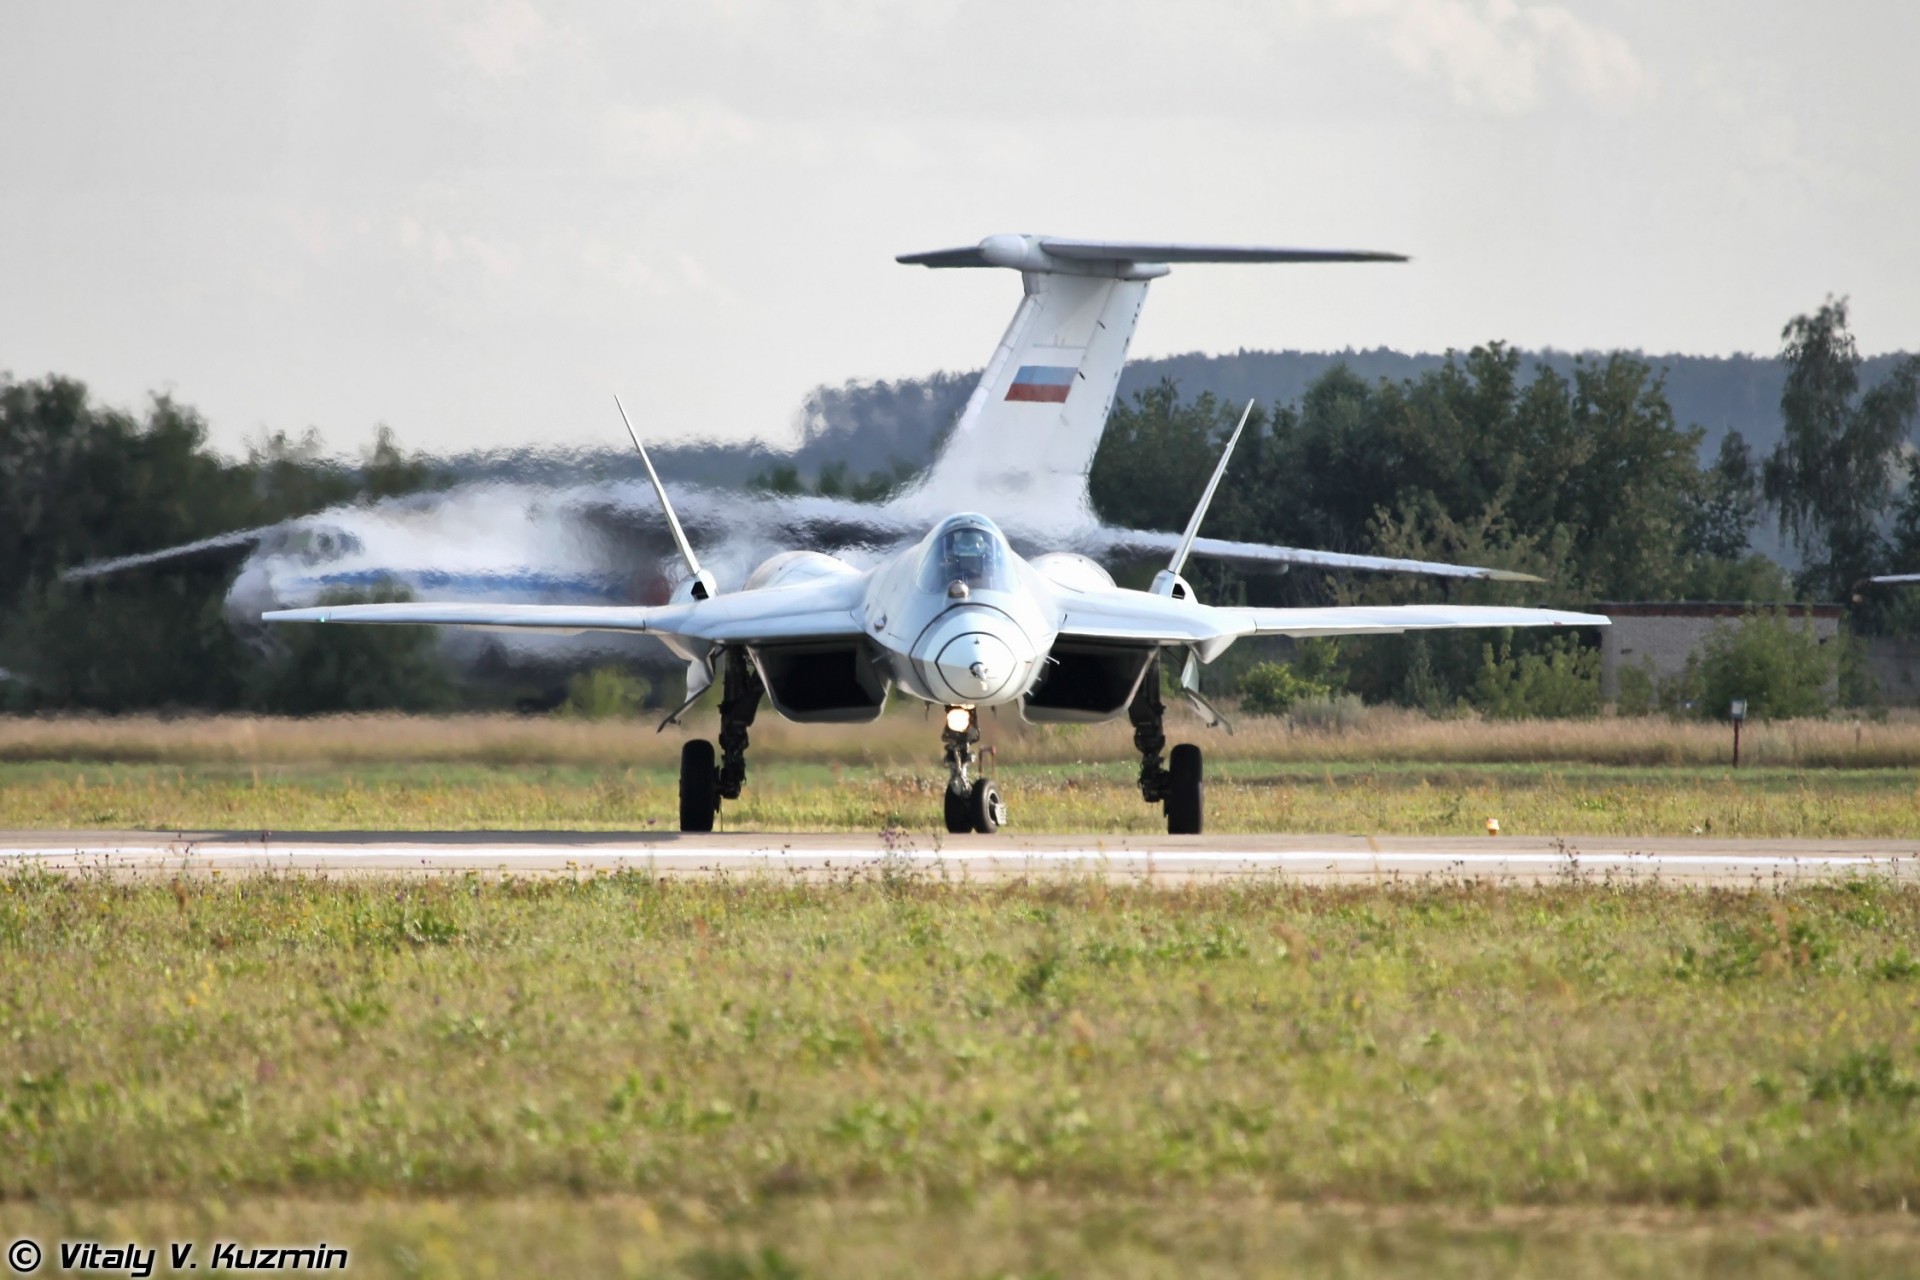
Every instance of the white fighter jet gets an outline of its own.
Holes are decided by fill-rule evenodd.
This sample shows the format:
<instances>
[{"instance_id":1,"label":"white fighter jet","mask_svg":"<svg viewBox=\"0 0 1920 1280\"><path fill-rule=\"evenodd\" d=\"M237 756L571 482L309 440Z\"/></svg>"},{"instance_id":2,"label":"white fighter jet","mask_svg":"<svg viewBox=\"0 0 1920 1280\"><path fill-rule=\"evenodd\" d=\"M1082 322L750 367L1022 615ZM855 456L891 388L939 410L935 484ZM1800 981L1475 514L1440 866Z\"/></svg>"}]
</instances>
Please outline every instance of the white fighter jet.
<instances>
[{"instance_id":1,"label":"white fighter jet","mask_svg":"<svg viewBox=\"0 0 1920 1280\"><path fill-rule=\"evenodd\" d=\"M941 707L949 779L943 808L947 831L991 833L1006 821L1006 808L992 780L971 775L980 711L1007 705L1034 721L1098 721L1129 715L1142 759L1138 784L1144 801L1162 805L1170 834L1198 834L1204 826L1202 752L1190 743L1167 749L1159 668L1163 653L1185 654L1180 687L1210 724L1221 720L1199 693L1198 669L1244 635L1333 636L1445 628L1608 625L1604 616L1544 609L1446 605L1302 608L1214 607L1198 602L1182 571L1247 417L1243 415L1169 561L1147 591L1120 588L1095 561L1068 551L1022 557L993 520L979 513L948 514L912 544L863 569L818 551L790 550L759 565L737 592L721 593L684 533L650 462L646 467L687 572L671 603L653 607L403 603L347 605L269 612L271 622L398 624L654 635L689 663L689 696L671 722L719 677L720 744L692 739L683 745L679 782L680 828L710 832L723 801L738 798L746 775L748 732L764 695L786 719L806 723L874 720L894 690Z\"/></svg>"},{"instance_id":2,"label":"white fighter jet","mask_svg":"<svg viewBox=\"0 0 1920 1280\"><path fill-rule=\"evenodd\" d=\"M746 494L701 488L677 490L680 519L721 588L736 589L765 558L792 547L828 553L865 568L918 539L930 524L955 509L986 512L1022 554L1067 550L1108 564L1164 558L1177 546L1174 533L1108 526L1090 508L1087 480L1150 281L1179 263L1398 263L1400 255L1375 252L1094 241L997 234L972 247L902 255L897 261L934 268L998 268L1019 271L1024 289L1016 311L936 460L899 495L878 505L811 495ZM658 500L645 482L562 486L480 485L330 510L297 520L75 568L65 576L77 582L137 568L222 556L244 560L225 601L231 622L246 632L267 609L314 605L339 592L401 589L417 601L576 605L664 603L685 571L662 536ZM1256 570L1302 566L1341 570L1397 571L1456 578L1529 580L1490 568L1198 538L1192 553ZM578 662L589 642L520 635L450 638L449 656L466 665Z\"/></svg>"}]
</instances>

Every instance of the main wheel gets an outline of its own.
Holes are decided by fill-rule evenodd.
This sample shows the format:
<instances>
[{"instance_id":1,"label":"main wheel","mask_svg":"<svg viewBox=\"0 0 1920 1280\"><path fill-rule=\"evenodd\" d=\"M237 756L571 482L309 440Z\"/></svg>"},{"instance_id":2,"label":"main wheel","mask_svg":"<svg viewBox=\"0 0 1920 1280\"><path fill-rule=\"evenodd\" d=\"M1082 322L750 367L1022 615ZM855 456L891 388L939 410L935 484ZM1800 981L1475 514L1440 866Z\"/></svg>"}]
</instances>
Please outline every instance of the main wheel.
<instances>
[{"instance_id":1,"label":"main wheel","mask_svg":"<svg viewBox=\"0 0 1920 1280\"><path fill-rule=\"evenodd\" d=\"M1202 753L1200 747L1190 744L1179 744L1172 748L1169 758L1169 780L1165 808L1169 834L1201 834L1203 827L1204 794Z\"/></svg>"},{"instance_id":2,"label":"main wheel","mask_svg":"<svg viewBox=\"0 0 1920 1280\"><path fill-rule=\"evenodd\" d=\"M944 815L947 832L957 834L971 832L974 828L972 815L971 796L967 793L956 793L950 785L944 791Z\"/></svg>"},{"instance_id":3,"label":"main wheel","mask_svg":"<svg viewBox=\"0 0 1920 1280\"><path fill-rule=\"evenodd\" d=\"M683 744L679 783L680 829L684 832L711 832L720 803L714 744L706 740L690 740Z\"/></svg>"},{"instance_id":4,"label":"main wheel","mask_svg":"<svg viewBox=\"0 0 1920 1280\"><path fill-rule=\"evenodd\" d=\"M1006 821L1006 809L997 789L991 781L983 778L975 782L969 797L969 806L972 830L980 834L992 834Z\"/></svg>"}]
</instances>

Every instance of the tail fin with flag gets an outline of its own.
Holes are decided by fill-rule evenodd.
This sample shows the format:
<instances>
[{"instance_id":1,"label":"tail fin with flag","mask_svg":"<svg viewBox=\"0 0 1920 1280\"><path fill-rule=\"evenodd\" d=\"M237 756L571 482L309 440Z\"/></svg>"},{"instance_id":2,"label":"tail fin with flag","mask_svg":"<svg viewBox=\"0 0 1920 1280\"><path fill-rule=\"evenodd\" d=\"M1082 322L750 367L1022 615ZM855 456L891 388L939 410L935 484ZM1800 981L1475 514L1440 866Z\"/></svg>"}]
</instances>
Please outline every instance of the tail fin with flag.
<instances>
[{"instance_id":1,"label":"tail fin with flag","mask_svg":"<svg viewBox=\"0 0 1920 1280\"><path fill-rule=\"evenodd\" d=\"M1004 513L1011 506L1027 513L1046 512L1062 527L1088 519L1087 476L1111 408L1149 280L1167 274L1171 263L1291 263L1405 261L1400 255L1366 252L1075 240L1042 236L994 235L976 246L900 256L897 261L937 268L1002 267L1022 272L1024 297L935 465L898 502L916 507L931 495L944 510L959 506Z\"/></svg>"}]
</instances>

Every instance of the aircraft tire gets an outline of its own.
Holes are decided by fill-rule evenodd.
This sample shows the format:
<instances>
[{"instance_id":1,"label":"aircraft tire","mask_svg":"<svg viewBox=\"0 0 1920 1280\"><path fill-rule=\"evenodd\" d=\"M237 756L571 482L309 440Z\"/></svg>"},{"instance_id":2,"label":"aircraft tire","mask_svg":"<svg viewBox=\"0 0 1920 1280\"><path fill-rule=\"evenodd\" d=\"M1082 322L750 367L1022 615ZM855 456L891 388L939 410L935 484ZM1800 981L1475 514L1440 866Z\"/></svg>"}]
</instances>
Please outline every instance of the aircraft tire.
<instances>
[{"instance_id":1,"label":"aircraft tire","mask_svg":"<svg viewBox=\"0 0 1920 1280\"><path fill-rule=\"evenodd\" d=\"M1169 758L1169 788L1165 804L1168 833L1176 835L1202 833L1204 808L1203 761L1201 748L1191 744L1178 744L1172 748Z\"/></svg>"},{"instance_id":2,"label":"aircraft tire","mask_svg":"<svg viewBox=\"0 0 1920 1280\"><path fill-rule=\"evenodd\" d=\"M683 744L679 782L680 828L683 832L711 832L720 803L714 743L707 740L690 740Z\"/></svg>"},{"instance_id":3,"label":"aircraft tire","mask_svg":"<svg viewBox=\"0 0 1920 1280\"><path fill-rule=\"evenodd\" d=\"M944 814L947 832L955 834L969 833L974 830L971 797L969 793L956 793L949 787L944 790Z\"/></svg>"},{"instance_id":4,"label":"aircraft tire","mask_svg":"<svg viewBox=\"0 0 1920 1280\"><path fill-rule=\"evenodd\" d=\"M979 834L994 834L1005 819L1005 808L997 789L991 781L983 778L975 782L968 800L968 807L972 830Z\"/></svg>"}]
</instances>

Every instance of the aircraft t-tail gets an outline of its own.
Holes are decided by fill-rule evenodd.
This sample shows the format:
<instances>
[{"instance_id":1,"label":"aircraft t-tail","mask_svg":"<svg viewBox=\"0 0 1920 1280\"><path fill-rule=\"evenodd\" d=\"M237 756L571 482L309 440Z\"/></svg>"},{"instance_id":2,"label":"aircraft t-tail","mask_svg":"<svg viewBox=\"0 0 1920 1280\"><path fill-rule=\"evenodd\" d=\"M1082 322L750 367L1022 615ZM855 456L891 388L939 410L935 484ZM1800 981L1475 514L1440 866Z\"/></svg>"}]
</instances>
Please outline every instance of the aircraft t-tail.
<instances>
[{"instance_id":1,"label":"aircraft t-tail","mask_svg":"<svg viewBox=\"0 0 1920 1280\"><path fill-rule=\"evenodd\" d=\"M1159 668L1165 653L1186 655L1180 686L1211 724L1220 720L1198 693L1197 671L1244 635L1331 636L1485 627L1609 625L1600 615L1534 608L1440 605L1259 608L1209 606L1200 602L1181 573L1245 422L1244 414L1184 532L1168 537L1173 555L1147 591L1120 588L1098 563L1067 550L1022 556L988 515L948 513L914 542L863 568L815 550L789 550L760 563L737 592L716 592L654 475L669 530L688 569L669 604L651 607L429 603L355 604L268 612L265 619L653 635L690 664L686 707L719 678L719 743L695 739L683 745L679 783L680 829L710 832L723 803L742 794L750 729L764 697L784 718L801 723L868 722L880 716L893 690L941 707L948 779L943 815L949 832L991 833L1006 821L1006 806L991 779L972 777L981 710L1014 706L1029 721L1096 722L1128 715L1141 758L1139 786L1144 802L1162 805L1170 834L1198 834L1204 826L1203 759L1195 744L1167 745ZM1040 250L1120 284L1145 280L1172 261L1215 260L1231 253L1284 261L1283 251L1039 241ZM1025 386L1016 402L1049 404L1056 375L1008 369L996 358L974 396ZM992 238L978 249L924 255L934 265L970 265L997 252Z\"/></svg>"}]
</instances>

